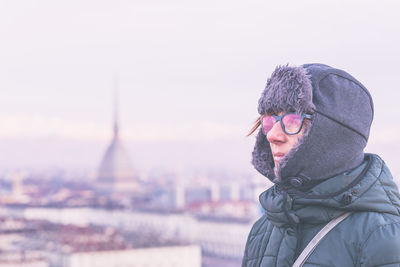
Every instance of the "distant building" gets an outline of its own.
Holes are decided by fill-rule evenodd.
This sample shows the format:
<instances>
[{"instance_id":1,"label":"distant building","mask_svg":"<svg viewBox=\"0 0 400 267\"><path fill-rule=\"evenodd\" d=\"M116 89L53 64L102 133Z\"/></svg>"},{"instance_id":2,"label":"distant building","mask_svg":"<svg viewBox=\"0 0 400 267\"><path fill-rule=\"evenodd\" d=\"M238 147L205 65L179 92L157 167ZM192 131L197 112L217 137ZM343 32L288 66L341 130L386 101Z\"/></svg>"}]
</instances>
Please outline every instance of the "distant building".
<instances>
[{"instance_id":1,"label":"distant building","mask_svg":"<svg viewBox=\"0 0 400 267\"><path fill-rule=\"evenodd\" d=\"M9 194L5 193L1 194L0 197L0 203L3 204L9 204L18 203L22 204L22 203L26 204L30 201L29 197L25 194L23 184L23 175L19 172L15 172L11 175L12 179L12 190Z\"/></svg>"},{"instance_id":2,"label":"distant building","mask_svg":"<svg viewBox=\"0 0 400 267\"><path fill-rule=\"evenodd\" d=\"M98 180L97 187L100 191L115 192L119 192L123 191L130 192L138 190L138 185L136 181L136 175L134 170L128 153L122 143L119 133L118 112L117 85L116 83L115 90L114 117L113 136L111 143L108 147L101 161L101 163L98 169L97 182Z\"/></svg>"}]
</instances>

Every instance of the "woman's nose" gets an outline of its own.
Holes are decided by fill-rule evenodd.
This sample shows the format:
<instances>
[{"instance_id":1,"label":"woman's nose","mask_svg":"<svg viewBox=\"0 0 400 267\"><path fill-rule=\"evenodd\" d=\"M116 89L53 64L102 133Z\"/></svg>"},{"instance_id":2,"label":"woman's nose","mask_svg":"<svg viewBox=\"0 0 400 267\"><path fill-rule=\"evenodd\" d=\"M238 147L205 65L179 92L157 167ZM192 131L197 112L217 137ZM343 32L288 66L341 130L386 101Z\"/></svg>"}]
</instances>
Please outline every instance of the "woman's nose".
<instances>
[{"instance_id":1,"label":"woman's nose","mask_svg":"<svg viewBox=\"0 0 400 267\"><path fill-rule=\"evenodd\" d=\"M271 143L283 142L285 139L285 134L283 130L279 121L275 123L271 129L267 134L267 140Z\"/></svg>"}]
</instances>

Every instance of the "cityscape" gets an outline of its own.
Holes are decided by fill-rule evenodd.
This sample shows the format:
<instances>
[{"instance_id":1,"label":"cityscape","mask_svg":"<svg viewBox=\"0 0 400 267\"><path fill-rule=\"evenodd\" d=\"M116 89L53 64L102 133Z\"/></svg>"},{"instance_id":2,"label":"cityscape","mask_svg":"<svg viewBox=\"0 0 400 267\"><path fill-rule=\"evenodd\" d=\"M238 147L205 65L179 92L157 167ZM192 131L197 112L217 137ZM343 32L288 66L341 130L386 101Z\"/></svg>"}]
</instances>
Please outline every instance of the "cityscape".
<instances>
[{"instance_id":1,"label":"cityscape","mask_svg":"<svg viewBox=\"0 0 400 267\"><path fill-rule=\"evenodd\" d=\"M240 265L246 239L251 226L262 214L258 201L258 196L266 187L268 183L256 177L233 177L228 173L186 174L181 172L157 173L150 173L143 177L139 176L133 167L130 156L120 136L117 98L115 93L113 132L113 137L102 158L97 171L94 177L72 177L58 170L46 175L16 171L10 172L1 177L0 218L0 266L33 266L64 267L99 266L213 266L236 266Z\"/></svg>"}]
</instances>

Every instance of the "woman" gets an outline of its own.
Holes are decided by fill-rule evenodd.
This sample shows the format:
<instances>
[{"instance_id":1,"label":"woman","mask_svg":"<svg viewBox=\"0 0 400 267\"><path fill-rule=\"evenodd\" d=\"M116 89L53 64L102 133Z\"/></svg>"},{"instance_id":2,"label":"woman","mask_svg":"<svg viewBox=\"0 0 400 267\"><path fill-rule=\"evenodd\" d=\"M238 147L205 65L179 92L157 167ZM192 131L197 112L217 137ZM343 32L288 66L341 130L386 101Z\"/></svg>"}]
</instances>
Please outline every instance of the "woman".
<instances>
[{"instance_id":1,"label":"woman","mask_svg":"<svg viewBox=\"0 0 400 267\"><path fill-rule=\"evenodd\" d=\"M254 224L247 240L242 266L291 266L318 232L335 218L344 219L327 233L305 261L304 266L400 266L400 196L388 168L379 156L372 154L364 154L363 150L367 143L373 116L373 104L369 92L360 82L344 71L320 64L309 64L298 67L286 66L278 66L270 77L259 101L258 110L261 116L257 121L250 134L261 125L256 140L252 163L257 170L275 184L259 196L266 214Z\"/></svg>"}]
</instances>

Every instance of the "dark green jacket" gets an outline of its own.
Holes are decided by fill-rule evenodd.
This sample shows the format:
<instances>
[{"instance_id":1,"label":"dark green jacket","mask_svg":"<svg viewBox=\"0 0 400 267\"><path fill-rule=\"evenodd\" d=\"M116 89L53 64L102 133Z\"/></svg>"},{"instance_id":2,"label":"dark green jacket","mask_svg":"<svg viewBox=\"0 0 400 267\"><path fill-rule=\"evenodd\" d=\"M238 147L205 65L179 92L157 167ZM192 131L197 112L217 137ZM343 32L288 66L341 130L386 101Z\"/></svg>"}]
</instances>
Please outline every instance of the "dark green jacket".
<instances>
[{"instance_id":1,"label":"dark green jacket","mask_svg":"<svg viewBox=\"0 0 400 267\"><path fill-rule=\"evenodd\" d=\"M274 186L260 195L260 202L267 213L254 224L247 240L242 266L256 267L261 266L277 266L282 267L291 266L297 257L316 233L332 219L348 211L354 212L326 235L308 259L304 266L336 266L340 267L361 266L368 266L372 267L381 266L389 267L400 266L400 196L397 188L388 169L382 159L375 155L367 154L364 163L350 172L339 175L322 182L307 193L296 191L286 192Z\"/></svg>"}]
</instances>

